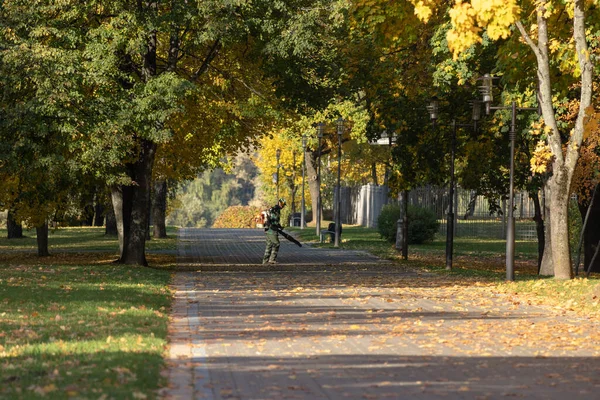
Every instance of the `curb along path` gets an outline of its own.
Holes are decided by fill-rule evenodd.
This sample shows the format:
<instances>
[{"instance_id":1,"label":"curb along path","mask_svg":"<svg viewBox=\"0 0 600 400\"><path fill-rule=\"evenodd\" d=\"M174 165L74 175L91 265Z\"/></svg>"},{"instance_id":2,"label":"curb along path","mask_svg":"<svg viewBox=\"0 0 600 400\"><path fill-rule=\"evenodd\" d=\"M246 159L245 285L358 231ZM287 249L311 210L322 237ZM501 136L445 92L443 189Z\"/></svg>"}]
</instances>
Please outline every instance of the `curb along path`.
<instances>
[{"instance_id":1,"label":"curb along path","mask_svg":"<svg viewBox=\"0 0 600 400\"><path fill-rule=\"evenodd\" d=\"M262 255L264 240L253 232L231 233L189 229L182 232L178 258L185 268L196 265L201 272L179 272L173 283L176 294L170 323L169 387L165 392L166 399L434 399L491 399L514 397L531 399L600 398L600 346L597 322L545 308L531 306L509 296L493 294L485 285L463 285L385 265L364 254L330 250L293 247L305 252L294 255L296 265L291 260L292 247L281 246L281 264L267 269L251 261ZM318 251L328 252L327 263L312 264L302 257L322 259Z\"/></svg>"}]
</instances>

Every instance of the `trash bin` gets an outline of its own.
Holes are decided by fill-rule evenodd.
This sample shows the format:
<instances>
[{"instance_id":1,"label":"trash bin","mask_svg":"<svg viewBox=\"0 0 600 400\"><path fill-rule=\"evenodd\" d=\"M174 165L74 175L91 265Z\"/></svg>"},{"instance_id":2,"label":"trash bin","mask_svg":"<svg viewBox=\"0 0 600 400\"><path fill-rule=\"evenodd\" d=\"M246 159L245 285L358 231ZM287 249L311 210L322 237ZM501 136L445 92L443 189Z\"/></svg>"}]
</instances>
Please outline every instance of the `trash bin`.
<instances>
[{"instance_id":1,"label":"trash bin","mask_svg":"<svg viewBox=\"0 0 600 400\"><path fill-rule=\"evenodd\" d=\"M301 213L293 213L290 218L290 226L296 227L300 227L301 225Z\"/></svg>"}]
</instances>

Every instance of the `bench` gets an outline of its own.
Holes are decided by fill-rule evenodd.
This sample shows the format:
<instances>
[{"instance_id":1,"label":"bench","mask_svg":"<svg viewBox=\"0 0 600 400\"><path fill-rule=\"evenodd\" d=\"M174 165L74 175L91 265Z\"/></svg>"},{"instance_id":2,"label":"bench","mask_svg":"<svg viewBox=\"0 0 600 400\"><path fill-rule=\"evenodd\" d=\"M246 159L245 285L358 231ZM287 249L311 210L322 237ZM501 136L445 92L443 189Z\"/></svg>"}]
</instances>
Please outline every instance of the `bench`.
<instances>
[{"instance_id":1,"label":"bench","mask_svg":"<svg viewBox=\"0 0 600 400\"><path fill-rule=\"evenodd\" d=\"M320 233L320 243L324 242L325 235L330 235L330 242L334 242L335 240L335 223L330 223L328 226L327 230L321 230ZM340 229L340 239L341 241L342 228L341 226Z\"/></svg>"}]
</instances>

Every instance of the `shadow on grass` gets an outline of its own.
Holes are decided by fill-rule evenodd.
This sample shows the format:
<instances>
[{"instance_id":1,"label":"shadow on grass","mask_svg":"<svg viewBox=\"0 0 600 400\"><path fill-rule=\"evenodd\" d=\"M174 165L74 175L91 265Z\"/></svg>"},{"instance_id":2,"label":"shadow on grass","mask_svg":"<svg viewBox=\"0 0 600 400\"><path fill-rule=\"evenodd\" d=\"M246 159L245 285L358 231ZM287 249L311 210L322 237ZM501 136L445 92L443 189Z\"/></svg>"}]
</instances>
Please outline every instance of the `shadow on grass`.
<instances>
[{"instance_id":1,"label":"shadow on grass","mask_svg":"<svg viewBox=\"0 0 600 400\"><path fill-rule=\"evenodd\" d=\"M146 398L156 398L158 389L166 384L160 372L164 362L160 352L100 350L93 352L54 353L41 351L17 357L3 357L0 366L0 398L6 399L73 398L115 398L119 399Z\"/></svg>"}]
</instances>

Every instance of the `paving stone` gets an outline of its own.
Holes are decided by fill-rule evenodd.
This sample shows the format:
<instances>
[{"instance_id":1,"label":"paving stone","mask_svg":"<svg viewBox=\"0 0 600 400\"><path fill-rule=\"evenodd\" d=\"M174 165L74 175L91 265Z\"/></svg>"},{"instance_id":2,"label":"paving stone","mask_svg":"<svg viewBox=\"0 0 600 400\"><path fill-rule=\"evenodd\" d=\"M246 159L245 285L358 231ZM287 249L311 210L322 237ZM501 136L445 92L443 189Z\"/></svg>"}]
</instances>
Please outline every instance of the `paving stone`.
<instances>
[{"instance_id":1,"label":"paving stone","mask_svg":"<svg viewBox=\"0 0 600 400\"><path fill-rule=\"evenodd\" d=\"M506 398L547 399L600 399L600 342L587 332L599 332L598 322L572 315L558 315L542 307L510 303L504 295L489 296L484 306L459 307L458 300L433 292L425 298L398 290L392 283L414 278L415 272L397 268L360 252L303 247L282 243L281 266L266 268L259 263L265 246L262 232L253 230L216 230L182 229L177 253L180 263L188 272L176 273L173 284L176 294L170 329L170 389L164 392L167 399L290 399L313 400L328 399L499 399ZM541 355L545 341L537 327L554 325L571 336ZM531 334L531 343L515 345L510 341L512 336ZM497 328L497 335L481 335L480 326Z\"/></svg>"}]
</instances>

